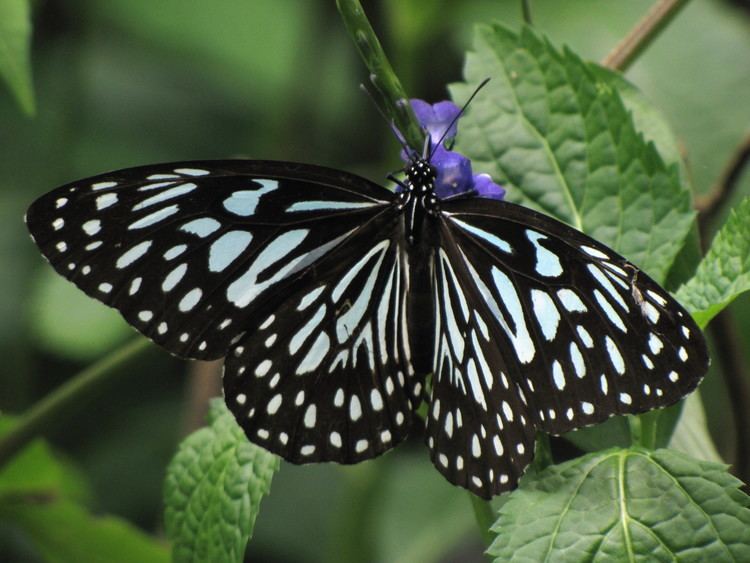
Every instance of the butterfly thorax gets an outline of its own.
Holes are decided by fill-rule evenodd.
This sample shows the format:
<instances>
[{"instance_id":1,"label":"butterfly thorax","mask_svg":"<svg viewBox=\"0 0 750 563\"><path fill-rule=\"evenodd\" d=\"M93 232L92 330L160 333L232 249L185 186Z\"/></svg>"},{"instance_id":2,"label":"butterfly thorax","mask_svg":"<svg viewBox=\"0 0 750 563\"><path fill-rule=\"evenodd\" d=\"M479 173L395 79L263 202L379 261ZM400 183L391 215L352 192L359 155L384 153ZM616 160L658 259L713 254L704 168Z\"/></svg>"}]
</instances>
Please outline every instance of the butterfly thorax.
<instances>
[{"instance_id":1,"label":"butterfly thorax","mask_svg":"<svg viewBox=\"0 0 750 563\"><path fill-rule=\"evenodd\" d=\"M415 157L405 170L406 180L403 185L404 191L399 193L397 197L397 204L404 214L407 239L411 244L415 244L421 239L424 226L425 215L434 215L438 201L435 193L436 169L426 158Z\"/></svg>"}]
</instances>

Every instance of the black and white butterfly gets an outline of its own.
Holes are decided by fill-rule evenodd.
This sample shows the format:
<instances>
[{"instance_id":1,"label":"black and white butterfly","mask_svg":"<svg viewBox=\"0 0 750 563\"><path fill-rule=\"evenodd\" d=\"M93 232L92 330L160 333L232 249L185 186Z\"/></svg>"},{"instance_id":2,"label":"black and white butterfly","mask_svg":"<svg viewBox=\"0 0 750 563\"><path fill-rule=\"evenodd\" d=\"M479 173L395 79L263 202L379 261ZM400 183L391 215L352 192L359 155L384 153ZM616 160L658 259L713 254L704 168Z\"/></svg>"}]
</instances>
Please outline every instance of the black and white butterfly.
<instances>
[{"instance_id":1,"label":"black and white butterfly","mask_svg":"<svg viewBox=\"0 0 750 563\"><path fill-rule=\"evenodd\" d=\"M145 335L177 356L206 360L225 357L224 388L226 402L250 440L294 463L323 462L354 463L380 455L404 439L422 420L414 413L427 400L426 439L434 465L448 480L486 498L513 488L532 458L536 430L557 435L619 414L636 413L672 404L697 387L709 364L704 339L687 312L650 278L612 250L576 230L535 211L503 201L463 197L440 200L434 194L435 170L427 158L414 157L407 167L404 188L399 194L347 172L288 162L235 160L174 163L126 169L70 183L36 200L26 216L33 238L57 271L93 297L119 310L126 320Z\"/></svg>"}]
</instances>

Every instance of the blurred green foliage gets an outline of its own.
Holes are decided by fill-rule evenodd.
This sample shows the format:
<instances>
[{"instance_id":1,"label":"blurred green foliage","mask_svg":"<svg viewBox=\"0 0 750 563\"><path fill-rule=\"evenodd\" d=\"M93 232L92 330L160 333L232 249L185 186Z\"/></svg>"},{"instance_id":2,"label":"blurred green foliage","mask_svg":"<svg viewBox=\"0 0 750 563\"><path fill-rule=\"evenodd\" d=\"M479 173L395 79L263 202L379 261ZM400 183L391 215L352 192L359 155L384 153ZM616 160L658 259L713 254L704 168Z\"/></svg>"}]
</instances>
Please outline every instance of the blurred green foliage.
<instances>
[{"instance_id":1,"label":"blurred green foliage","mask_svg":"<svg viewBox=\"0 0 750 563\"><path fill-rule=\"evenodd\" d=\"M147 1L41 0L33 3L31 65L12 75L0 64L8 88L0 89L0 221L0 411L20 412L130 333L116 314L99 306L81 307L58 276L52 276L25 232L21 217L33 198L60 184L107 170L152 162L241 156L302 161L343 168L379 180L399 165L397 144L368 99L357 88L367 77L332 2L293 0ZM482 545L466 495L448 486L432 468L418 438L379 460L357 466L282 467L259 515L249 553L250 560L313 562L347 554L368 560L393 561L407 554L417 561L480 560ZM693 1L626 75L663 112L678 139L696 192L709 191L735 147L750 130L750 10L728 0ZM49 438L53 446L68 455L79 469L95 510L120 516L157 535L162 531L161 480L182 432L179 421L186 416L186 365L155 349L128 366L131 376ZM435 101L447 97L446 84L459 80L474 24L496 19L515 29L522 21L517 0L391 0L363 3L409 95ZM535 0L533 23L557 44L566 44L585 59L600 60L652 4L651 0ZM732 461L734 435L720 378L713 375L703 387L709 422L724 460ZM0 527L0 552L33 561L43 556L13 531ZM733 306L746 335L750 335L748 300L740 297ZM10 21L1 16L25 2L0 0L0 29ZM750 194L750 176L746 173L736 197ZM35 98L36 116L27 116ZM27 77L33 74L34 98Z\"/></svg>"}]
</instances>

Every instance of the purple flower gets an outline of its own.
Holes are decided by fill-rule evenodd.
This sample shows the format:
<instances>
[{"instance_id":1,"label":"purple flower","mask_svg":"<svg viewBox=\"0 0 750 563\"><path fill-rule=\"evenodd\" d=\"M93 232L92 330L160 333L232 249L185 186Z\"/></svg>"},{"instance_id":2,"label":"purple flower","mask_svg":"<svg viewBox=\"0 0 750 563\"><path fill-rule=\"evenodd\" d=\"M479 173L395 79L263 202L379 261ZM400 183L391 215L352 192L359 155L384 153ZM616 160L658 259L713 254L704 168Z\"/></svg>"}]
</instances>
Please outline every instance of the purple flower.
<instances>
[{"instance_id":1,"label":"purple flower","mask_svg":"<svg viewBox=\"0 0 750 563\"><path fill-rule=\"evenodd\" d=\"M430 161L437 171L435 193L441 199L469 192L478 197L497 199L503 199L506 190L494 183L488 174L473 174L470 160L462 154L448 149L445 145L453 140L457 133L457 120L454 122L460 111L456 105L449 101L443 101L432 105L422 100L412 99L411 104L419 123L429 136L432 153ZM402 153L402 159L407 160L406 155Z\"/></svg>"}]
</instances>

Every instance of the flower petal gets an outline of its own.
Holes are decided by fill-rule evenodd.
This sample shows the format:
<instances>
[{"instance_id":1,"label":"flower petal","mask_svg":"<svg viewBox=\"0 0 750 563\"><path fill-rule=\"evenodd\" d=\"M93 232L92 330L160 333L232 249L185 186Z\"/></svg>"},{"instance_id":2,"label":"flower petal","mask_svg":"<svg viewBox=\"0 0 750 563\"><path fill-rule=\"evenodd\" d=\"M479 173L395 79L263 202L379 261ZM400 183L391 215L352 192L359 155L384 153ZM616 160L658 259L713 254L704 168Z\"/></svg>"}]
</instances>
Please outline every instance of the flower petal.
<instances>
[{"instance_id":1,"label":"flower petal","mask_svg":"<svg viewBox=\"0 0 750 563\"><path fill-rule=\"evenodd\" d=\"M493 181L490 175L482 173L473 176L473 186L477 196L479 197L502 200L505 196L506 190L502 187Z\"/></svg>"}]
</instances>

